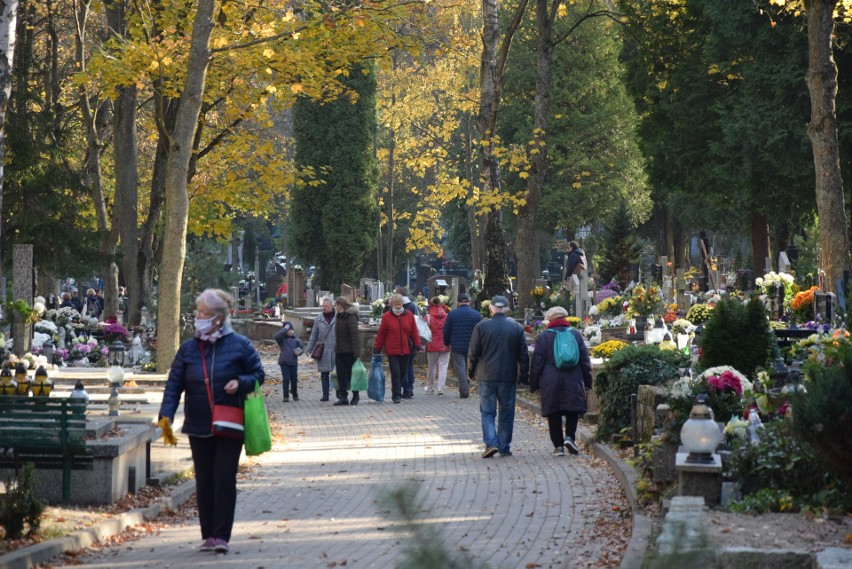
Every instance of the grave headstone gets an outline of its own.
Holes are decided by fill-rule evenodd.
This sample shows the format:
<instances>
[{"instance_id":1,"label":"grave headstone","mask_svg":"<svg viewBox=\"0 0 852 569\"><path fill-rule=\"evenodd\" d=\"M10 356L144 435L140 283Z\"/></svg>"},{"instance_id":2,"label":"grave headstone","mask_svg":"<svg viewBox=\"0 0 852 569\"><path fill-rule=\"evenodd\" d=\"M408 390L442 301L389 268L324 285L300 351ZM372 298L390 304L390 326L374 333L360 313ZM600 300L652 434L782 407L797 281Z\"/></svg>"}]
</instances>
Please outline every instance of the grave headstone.
<instances>
[{"instance_id":1,"label":"grave headstone","mask_svg":"<svg viewBox=\"0 0 852 569\"><path fill-rule=\"evenodd\" d=\"M288 273L287 279L288 285L288 300L291 307L296 308L305 306L306 301L305 296L306 277L303 269L298 266L292 266Z\"/></svg>"},{"instance_id":2,"label":"grave headstone","mask_svg":"<svg viewBox=\"0 0 852 569\"><path fill-rule=\"evenodd\" d=\"M31 308L33 301L33 244L14 244L13 249L13 292L12 297L13 301L24 300ZM23 322L19 315L13 315L12 332L14 353L18 356L22 356L30 350L32 330L31 323Z\"/></svg>"},{"instance_id":3,"label":"grave headstone","mask_svg":"<svg viewBox=\"0 0 852 569\"><path fill-rule=\"evenodd\" d=\"M345 283L341 285L341 291L340 295L345 298L351 303L353 303L356 301L357 291L353 286Z\"/></svg>"},{"instance_id":4,"label":"grave headstone","mask_svg":"<svg viewBox=\"0 0 852 569\"><path fill-rule=\"evenodd\" d=\"M790 273L792 266L789 260L787 253L782 250L779 254L778 261L779 273Z\"/></svg>"},{"instance_id":5,"label":"grave headstone","mask_svg":"<svg viewBox=\"0 0 852 569\"><path fill-rule=\"evenodd\" d=\"M765 261L765 266L764 270L766 274L773 271L772 262L771 258L766 256Z\"/></svg>"}]
</instances>

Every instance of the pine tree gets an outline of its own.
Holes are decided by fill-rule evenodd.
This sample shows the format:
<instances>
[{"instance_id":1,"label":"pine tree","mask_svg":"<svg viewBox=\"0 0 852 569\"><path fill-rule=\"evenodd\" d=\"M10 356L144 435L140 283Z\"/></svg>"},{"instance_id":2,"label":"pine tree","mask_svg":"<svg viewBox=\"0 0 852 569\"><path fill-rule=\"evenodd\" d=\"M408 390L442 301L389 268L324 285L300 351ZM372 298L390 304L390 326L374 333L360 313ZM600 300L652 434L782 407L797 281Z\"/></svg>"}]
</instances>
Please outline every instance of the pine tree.
<instances>
[{"instance_id":1,"label":"pine tree","mask_svg":"<svg viewBox=\"0 0 852 569\"><path fill-rule=\"evenodd\" d=\"M601 259L599 263L598 272L601 278L600 282L605 283L615 280L623 289L628 284L630 265L639 262L642 246L638 238L633 234L634 228L626 204L622 202L605 225L603 239Z\"/></svg>"},{"instance_id":2,"label":"pine tree","mask_svg":"<svg viewBox=\"0 0 852 569\"><path fill-rule=\"evenodd\" d=\"M376 130L375 93L376 85L372 67L355 65L343 83L352 92L326 103L301 98L295 106L293 116L296 147L295 158L299 168L313 168L314 180L294 191L290 213L292 251L301 262L317 265L318 283L323 289L337 291L342 283L355 284L367 254L373 249L378 219L376 198L377 186L377 169L373 151Z\"/></svg>"}]
</instances>

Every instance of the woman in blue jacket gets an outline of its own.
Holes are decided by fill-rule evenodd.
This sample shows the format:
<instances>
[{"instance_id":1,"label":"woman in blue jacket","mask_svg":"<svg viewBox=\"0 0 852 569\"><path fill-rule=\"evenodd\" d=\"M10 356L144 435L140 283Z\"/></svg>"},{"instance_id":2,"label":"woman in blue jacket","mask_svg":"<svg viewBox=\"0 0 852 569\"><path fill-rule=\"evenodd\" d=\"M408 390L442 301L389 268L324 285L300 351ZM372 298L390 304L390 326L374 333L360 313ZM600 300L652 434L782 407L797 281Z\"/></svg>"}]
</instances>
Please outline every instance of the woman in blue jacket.
<instances>
[{"instance_id":1,"label":"woman in blue jacket","mask_svg":"<svg viewBox=\"0 0 852 569\"><path fill-rule=\"evenodd\" d=\"M249 339L234 332L229 320L235 300L227 293L217 289L207 289L196 298L195 338L188 340L181 345L172 364L164 392L159 417L172 421L184 393L184 420L182 432L188 436L194 465L199 519L203 542L201 551L228 552L236 503L236 475L243 442L241 434L236 438L213 435L212 404L242 408L246 395L254 391L255 382L263 383L265 376L258 353Z\"/></svg>"}]
</instances>

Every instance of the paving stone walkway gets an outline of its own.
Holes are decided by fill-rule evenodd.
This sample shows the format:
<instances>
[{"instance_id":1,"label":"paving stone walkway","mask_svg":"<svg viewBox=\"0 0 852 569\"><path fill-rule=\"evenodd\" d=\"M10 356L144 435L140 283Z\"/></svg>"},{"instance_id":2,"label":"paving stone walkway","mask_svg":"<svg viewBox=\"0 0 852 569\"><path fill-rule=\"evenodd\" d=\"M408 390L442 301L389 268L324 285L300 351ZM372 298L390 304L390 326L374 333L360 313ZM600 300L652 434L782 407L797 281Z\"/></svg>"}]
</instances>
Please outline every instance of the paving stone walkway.
<instances>
[{"instance_id":1,"label":"paving stone walkway","mask_svg":"<svg viewBox=\"0 0 852 569\"><path fill-rule=\"evenodd\" d=\"M478 396L462 399L451 389L442 396L425 394L420 380L414 398L398 404L368 402L364 396L357 407L336 407L320 401L319 379L310 363L300 364L300 401L283 403L279 369L269 364L266 389L272 418L280 430L272 451L249 461L257 465L239 485L236 521L229 555L197 552L200 536L196 519L81 559L83 567L104 568L224 567L243 568L391 568L400 565L413 541L387 499L388 492L408 483L417 490L417 520L438 535L427 547L444 547L454 555L468 555L493 568L597 567L605 546L599 538L602 517L609 515L618 483L604 464L583 453L579 456L553 457L545 423L531 412L517 411L512 456L481 459L482 446Z\"/></svg>"}]
</instances>

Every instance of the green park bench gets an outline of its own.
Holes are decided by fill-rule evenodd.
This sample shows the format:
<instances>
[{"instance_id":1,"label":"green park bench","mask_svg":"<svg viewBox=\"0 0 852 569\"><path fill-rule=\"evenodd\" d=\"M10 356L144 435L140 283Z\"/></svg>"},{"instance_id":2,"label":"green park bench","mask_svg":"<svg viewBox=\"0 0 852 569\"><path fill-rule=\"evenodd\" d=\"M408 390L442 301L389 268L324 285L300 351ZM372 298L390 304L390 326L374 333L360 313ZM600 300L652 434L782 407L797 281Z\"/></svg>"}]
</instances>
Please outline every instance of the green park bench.
<instances>
[{"instance_id":1,"label":"green park bench","mask_svg":"<svg viewBox=\"0 0 852 569\"><path fill-rule=\"evenodd\" d=\"M0 396L0 468L14 469L17 475L22 464L31 463L38 469L62 470L62 490L63 502L69 502L71 495L71 470L93 470L93 456L86 446L86 402L79 399L39 397Z\"/></svg>"}]
</instances>

